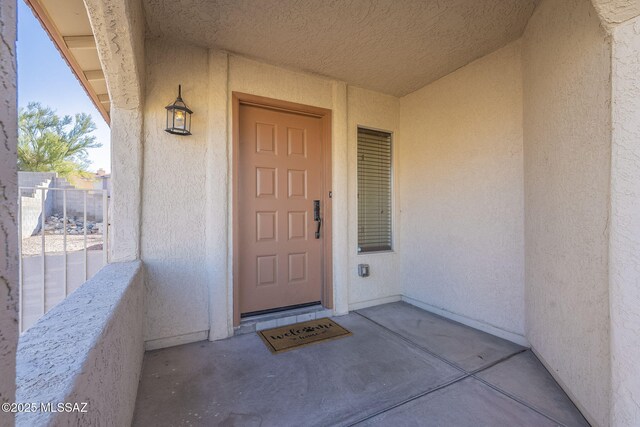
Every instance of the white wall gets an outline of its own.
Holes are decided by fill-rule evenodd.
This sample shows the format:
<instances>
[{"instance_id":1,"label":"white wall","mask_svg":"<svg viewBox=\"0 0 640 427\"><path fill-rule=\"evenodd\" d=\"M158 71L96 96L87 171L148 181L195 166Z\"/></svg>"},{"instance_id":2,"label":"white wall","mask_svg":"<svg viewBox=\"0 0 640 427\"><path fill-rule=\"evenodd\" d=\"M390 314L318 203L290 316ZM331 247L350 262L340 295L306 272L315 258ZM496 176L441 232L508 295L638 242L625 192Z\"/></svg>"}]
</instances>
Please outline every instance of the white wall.
<instances>
[{"instance_id":1,"label":"white wall","mask_svg":"<svg viewBox=\"0 0 640 427\"><path fill-rule=\"evenodd\" d=\"M400 250L398 205L400 198L397 182L397 172L399 164L395 158L402 140L399 131L399 98L355 87L348 87L348 145L349 195L348 206L349 238L348 243L349 265L349 306L351 310L401 299L401 285L398 273ZM393 132L392 142L394 163L393 170L395 175L393 193L394 210L392 217L394 225L393 234L393 251L370 254L358 254L358 233L357 224L358 218L357 189L357 126L363 126ZM361 263L370 264L370 277L362 278L358 276L357 265Z\"/></svg>"},{"instance_id":2,"label":"white wall","mask_svg":"<svg viewBox=\"0 0 640 427\"><path fill-rule=\"evenodd\" d=\"M631 427L640 425L640 244L640 143L640 60L640 16L613 29L613 71L612 75L613 95L613 139L612 156L610 246L610 287L612 384L611 405L611 426Z\"/></svg>"},{"instance_id":3,"label":"white wall","mask_svg":"<svg viewBox=\"0 0 640 427\"><path fill-rule=\"evenodd\" d=\"M229 309L233 306L231 281L231 264L229 258L232 248L228 238L231 234L230 223L228 215L231 192L229 186L231 182L229 156L230 151L228 125L228 78L229 58L225 52L209 50L209 121L207 125L206 180L205 194L206 204L206 237L207 281L209 308L208 316L210 329L208 338L212 340L224 338L233 333L233 312Z\"/></svg>"},{"instance_id":4,"label":"white wall","mask_svg":"<svg viewBox=\"0 0 640 427\"><path fill-rule=\"evenodd\" d=\"M206 217L205 212L206 143L208 112L208 50L197 47L173 44L159 40L148 40L145 46L146 58L146 94L144 114L144 152L141 242L141 258L146 266L145 329L145 341L196 334L192 339L206 339L209 327L207 277L205 246ZM174 101L177 95L178 84L182 84L182 96L195 113L192 117L193 136L188 137L176 136L165 132L166 122L166 105ZM147 342L148 349L159 345ZM183 64L189 64L187 74Z\"/></svg>"},{"instance_id":5,"label":"white wall","mask_svg":"<svg viewBox=\"0 0 640 427\"><path fill-rule=\"evenodd\" d=\"M517 41L405 97L400 99L400 126L402 138L399 151L399 178L401 198L401 257L399 278L408 301L479 328L524 344L524 272L521 44Z\"/></svg>"},{"instance_id":6,"label":"white wall","mask_svg":"<svg viewBox=\"0 0 640 427\"><path fill-rule=\"evenodd\" d=\"M244 58L240 56L230 55L229 61L229 90L262 96L330 109L333 105L332 90L332 80L309 74L289 70Z\"/></svg>"},{"instance_id":7,"label":"white wall","mask_svg":"<svg viewBox=\"0 0 640 427\"><path fill-rule=\"evenodd\" d=\"M17 135L16 53L15 49L16 33L16 0L0 2L0 97L3 101L0 106L0 179L0 251L0 331L0 403L15 402L15 358L18 335L17 311L18 289L18 264L17 201L18 195L17 170L17 156L16 151ZM0 416L0 425L13 425L14 414L1 411Z\"/></svg>"},{"instance_id":8,"label":"white wall","mask_svg":"<svg viewBox=\"0 0 640 427\"><path fill-rule=\"evenodd\" d=\"M536 352L593 424L607 426L609 419L610 366L609 329L608 233L610 157L611 153L610 118L611 87L610 83L611 47L589 0L545 0L538 6L525 31L523 47L524 118L526 282L526 313L527 337Z\"/></svg>"}]
</instances>

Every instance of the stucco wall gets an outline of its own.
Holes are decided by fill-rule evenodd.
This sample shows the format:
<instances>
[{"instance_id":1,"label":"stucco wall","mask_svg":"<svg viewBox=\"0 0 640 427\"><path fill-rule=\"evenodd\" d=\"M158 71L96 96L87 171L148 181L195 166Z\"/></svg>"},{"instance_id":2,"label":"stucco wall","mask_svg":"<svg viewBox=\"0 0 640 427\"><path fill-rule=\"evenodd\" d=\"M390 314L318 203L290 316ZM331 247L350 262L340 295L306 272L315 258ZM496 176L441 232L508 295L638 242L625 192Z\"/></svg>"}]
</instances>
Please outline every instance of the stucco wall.
<instances>
[{"instance_id":1,"label":"stucco wall","mask_svg":"<svg viewBox=\"0 0 640 427\"><path fill-rule=\"evenodd\" d=\"M603 23L607 27L611 28L617 25L635 17L640 14L640 3L636 0L591 0Z\"/></svg>"},{"instance_id":2,"label":"stucco wall","mask_svg":"<svg viewBox=\"0 0 640 427\"><path fill-rule=\"evenodd\" d=\"M17 426L69 426L73 425L94 426L126 426L131 424L143 358L143 270L140 262L110 264L49 312L35 325L21 336L17 359L17 383L16 401L24 403L53 403L86 403L86 413L49 412L43 411L19 413L16 420Z\"/></svg>"},{"instance_id":3,"label":"stucco wall","mask_svg":"<svg viewBox=\"0 0 640 427\"><path fill-rule=\"evenodd\" d=\"M313 75L289 70L244 58L240 56L230 55L229 72L229 90L257 95L325 108L332 108L333 103L332 94L332 80Z\"/></svg>"},{"instance_id":4,"label":"stucco wall","mask_svg":"<svg viewBox=\"0 0 640 427\"><path fill-rule=\"evenodd\" d=\"M143 113L145 73L144 39L145 26L141 0L84 0L95 38L96 44L108 87L111 104L110 116L111 122L111 173L113 190L111 194L109 210L109 262L131 261L140 258L140 245L142 197L143 135Z\"/></svg>"},{"instance_id":5,"label":"stucco wall","mask_svg":"<svg viewBox=\"0 0 640 427\"><path fill-rule=\"evenodd\" d=\"M16 32L16 0L0 1L0 100L0 171L0 243L0 403L13 402L15 395L15 357L18 334L17 310L18 290L18 263L17 200L18 196L16 147L17 139L16 52L15 48ZM12 425L14 417L11 413L0 412L0 425Z\"/></svg>"},{"instance_id":6,"label":"stucco wall","mask_svg":"<svg viewBox=\"0 0 640 427\"><path fill-rule=\"evenodd\" d=\"M399 278L408 301L447 316L512 340L524 343L524 297L523 180L521 42L515 42L459 70L400 100L400 125L402 140L399 146L399 179L401 198L401 257Z\"/></svg>"},{"instance_id":7,"label":"stucco wall","mask_svg":"<svg viewBox=\"0 0 640 427\"><path fill-rule=\"evenodd\" d=\"M45 301L45 312L53 308L79 287L86 282L85 275L85 254L83 250L69 252L65 255L53 252L46 253L44 261L46 270L44 283ZM42 317L42 294L43 290L42 271L42 255L24 256L22 260L22 279L21 296L22 306L20 316L22 332L27 330ZM105 266L103 250L88 250L86 254L86 279L91 278Z\"/></svg>"},{"instance_id":8,"label":"stucco wall","mask_svg":"<svg viewBox=\"0 0 640 427\"><path fill-rule=\"evenodd\" d=\"M144 114L144 152L141 242L141 256L146 268L145 341L198 333L204 339L209 328L207 278L205 250L205 232L207 224L205 219L206 131L208 112L208 50L192 46L178 45L158 40L146 40L146 94ZM166 133L166 105L174 101L177 95L178 84L182 84L182 94L189 107L195 112L192 117L193 136L183 137ZM185 76L183 64L189 64L189 73Z\"/></svg>"},{"instance_id":9,"label":"stucco wall","mask_svg":"<svg viewBox=\"0 0 640 427\"><path fill-rule=\"evenodd\" d=\"M355 204L355 195L356 169L349 164L349 150L355 150L355 123L397 131L398 99L355 88L349 89L346 84L309 74L289 70L218 51L174 44L164 39L148 39L146 43L146 91L144 121L144 177L141 248L146 268L146 332L147 348L155 348L204 338L208 330L210 339L223 338L233 333L232 316L233 303L232 272L233 260L232 223L231 156L232 92L241 92L325 108L332 109L333 238L334 242L333 265L334 309L336 313L345 313L350 303L361 303L376 298L399 296L399 283L394 276L395 254L371 262L375 276L349 292L350 285L357 282L354 234L356 215L349 214L348 203ZM184 138L165 134L165 105L174 100L178 83L183 83L183 97L193 111L192 136ZM180 64L190 63L188 79L184 74ZM347 127L347 116L352 119Z\"/></svg>"},{"instance_id":10,"label":"stucco wall","mask_svg":"<svg viewBox=\"0 0 640 427\"><path fill-rule=\"evenodd\" d=\"M399 224L399 194L397 182L398 163L396 157L401 139L399 132L399 98L355 87L348 87L348 154L349 186L348 217L350 226L348 243L349 263L349 307L355 309L400 299L401 287L398 271L400 253ZM393 198L394 210L392 214L393 227L393 251L373 254L357 254L358 245L357 162L357 126L361 126L393 132L392 146L394 151L393 158L394 185ZM361 263L370 264L370 277L362 278L358 276L357 265Z\"/></svg>"},{"instance_id":11,"label":"stucco wall","mask_svg":"<svg viewBox=\"0 0 640 427\"><path fill-rule=\"evenodd\" d=\"M229 159L230 147L228 141L228 78L229 60L228 53L212 50L209 53L209 99L208 110L209 120L207 126L206 181L206 248L210 329L208 339L213 340L227 337L233 333L233 312L228 308L233 306L229 258L232 248L228 238L231 232L228 214L228 202L232 194L228 187L231 180L229 173Z\"/></svg>"},{"instance_id":12,"label":"stucco wall","mask_svg":"<svg viewBox=\"0 0 640 427\"><path fill-rule=\"evenodd\" d=\"M610 98L610 43L589 0L544 0L535 11L524 34L523 51L526 266L525 271L527 337L537 353L591 422L597 425L607 425L609 419L610 364L609 328L608 232L610 156Z\"/></svg>"},{"instance_id":13,"label":"stucco wall","mask_svg":"<svg viewBox=\"0 0 640 427\"><path fill-rule=\"evenodd\" d=\"M640 16L613 29L613 66L612 71L613 101L612 105L613 131L611 193L610 284L612 385L611 402L611 426L640 426L640 240L640 21Z\"/></svg>"}]
</instances>

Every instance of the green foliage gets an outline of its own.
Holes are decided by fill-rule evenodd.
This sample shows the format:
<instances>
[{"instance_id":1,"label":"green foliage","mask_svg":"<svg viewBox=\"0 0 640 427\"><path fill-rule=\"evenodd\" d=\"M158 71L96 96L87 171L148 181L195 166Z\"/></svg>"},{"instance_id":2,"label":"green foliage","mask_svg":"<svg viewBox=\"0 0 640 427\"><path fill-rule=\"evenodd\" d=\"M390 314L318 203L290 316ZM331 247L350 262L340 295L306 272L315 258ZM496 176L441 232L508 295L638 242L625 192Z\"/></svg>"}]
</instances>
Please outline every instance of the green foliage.
<instances>
[{"instance_id":1,"label":"green foliage","mask_svg":"<svg viewBox=\"0 0 640 427\"><path fill-rule=\"evenodd\" d=\"M102 145L96 141L95 136L88 135L97 128L90 115L85 113L75 114L74 119L70 116L59 117L50 107L43 107L40 103L31 102L26 108L20 108L18 123L19 128L18 145L18 168L22 171L49 172L56 172L62 176L78 175L87 176L87 169L90 164L87 155L87 150L91 148L97 148Z\"/></svg>"}]
</instances>

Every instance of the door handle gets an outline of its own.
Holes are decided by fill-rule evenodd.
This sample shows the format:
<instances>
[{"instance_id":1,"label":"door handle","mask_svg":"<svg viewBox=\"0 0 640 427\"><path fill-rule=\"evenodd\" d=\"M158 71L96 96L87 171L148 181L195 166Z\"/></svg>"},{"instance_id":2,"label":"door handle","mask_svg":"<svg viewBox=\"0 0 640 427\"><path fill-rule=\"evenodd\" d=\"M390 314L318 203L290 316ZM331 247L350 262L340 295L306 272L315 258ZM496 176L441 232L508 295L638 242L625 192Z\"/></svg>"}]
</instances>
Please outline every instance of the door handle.
<instances>
[{"instance_id":1,"label":"door handle","mask_svg":"<svg viewBox=\"0 0 640 427\"><path fill-rule=\"evenodd\" d=\"M322 223L322 220L320 216L320 200L314 200L314 221L318 222L317 223L317 226L315 234L315 238L318 239L320 238L320 231Z\"/></svg>"}]
</instances>

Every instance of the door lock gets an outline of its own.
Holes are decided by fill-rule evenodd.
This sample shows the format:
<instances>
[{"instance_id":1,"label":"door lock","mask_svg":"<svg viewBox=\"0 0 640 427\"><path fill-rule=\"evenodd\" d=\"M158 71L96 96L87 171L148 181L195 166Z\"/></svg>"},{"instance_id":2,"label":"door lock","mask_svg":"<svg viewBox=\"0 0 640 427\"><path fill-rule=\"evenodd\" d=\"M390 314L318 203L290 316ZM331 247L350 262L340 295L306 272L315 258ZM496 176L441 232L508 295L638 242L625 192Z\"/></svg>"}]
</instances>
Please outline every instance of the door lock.
<instances>
[{"instance_id":1,"label":"door lock","mask_svg":"<svg viewBox=\"0 0 640 427\"><path fill-rule=\"evenodd\" d=\"M314 219L317 223L317 228L315 233L315 237L316 239L320 239L320 231L322 223L322 220L320 216L320 200L314 200Z\"/></svg>"}]
</instances>

